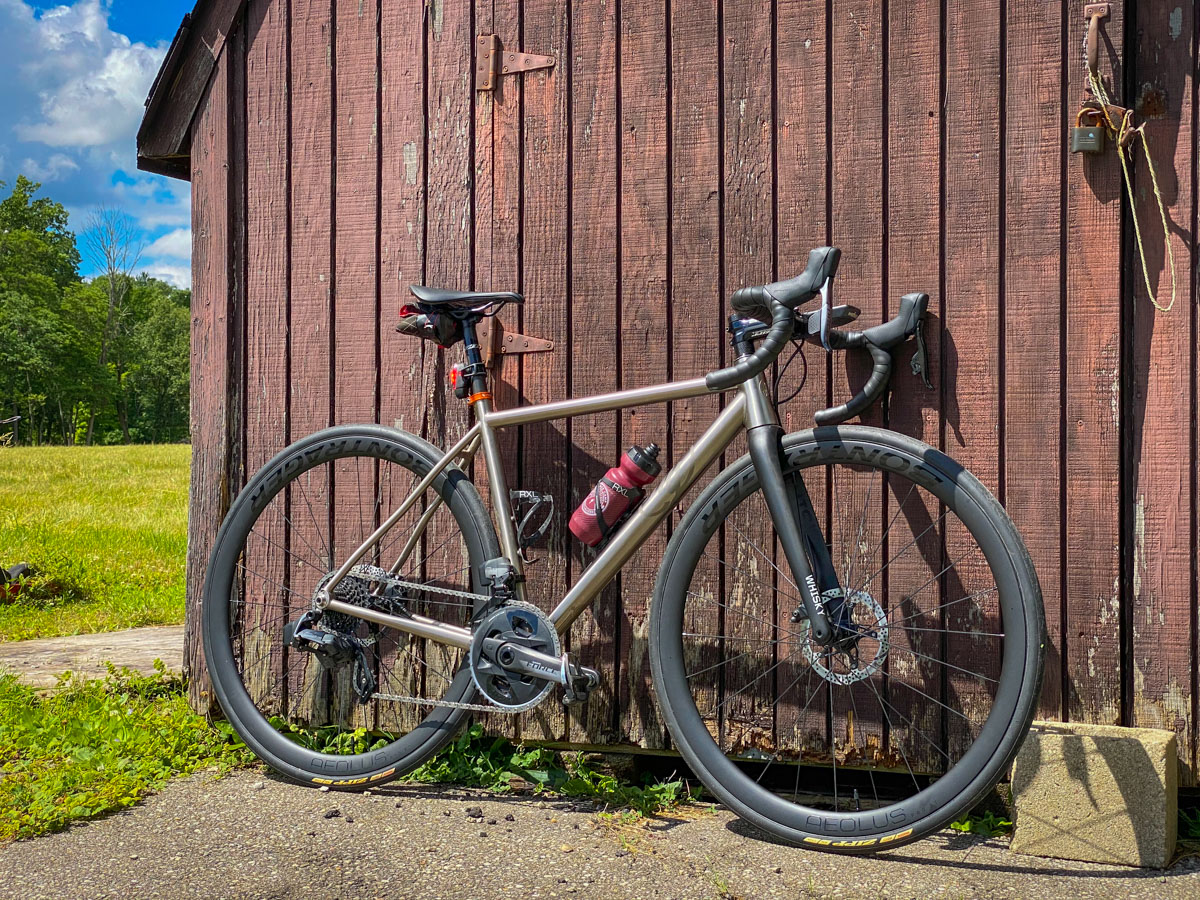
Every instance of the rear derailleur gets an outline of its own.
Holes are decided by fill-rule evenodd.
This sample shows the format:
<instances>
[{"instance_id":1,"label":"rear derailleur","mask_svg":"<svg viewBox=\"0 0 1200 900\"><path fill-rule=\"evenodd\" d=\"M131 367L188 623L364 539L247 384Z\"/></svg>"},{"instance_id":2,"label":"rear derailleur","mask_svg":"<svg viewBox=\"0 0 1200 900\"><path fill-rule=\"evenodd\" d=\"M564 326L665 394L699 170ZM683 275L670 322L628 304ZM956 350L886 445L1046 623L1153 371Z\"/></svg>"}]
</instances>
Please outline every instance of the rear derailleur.
<instances>
[{"instance_id":1,"label":"rear derailleur","mask_svg":"<svg viewBox=\"0 0 1200 900\"><path fill-rule=\"evenodd\" d=\"M374 634L361 638L351 633L360 623L355 617L322 611L314 602L314 607L284 628L284 642L291 648L314 655L325 670L331 671L353 664L352 687L360 703L369 703L378 689L378 682L364 650L376 641ZM390 577L386 571L374 566L355 566L336 588L333 596L345 602L394 614L406 613L406 597L403 591L389 583ZM332 577L332 573L324 577L316 589L318 595Z\"/></svg>"},{"instance_id":2,"label":"rear derailleur","mask_svg":"<svg viewBox=\"0 0 1200 900\"><path fill-rule=\"evenodd\" d=\"M369 703L378 688L378 683L371 669L362 644L357 638L339 631L326 630L318 627L323 614L318 610L309 610L299 620L286 624L284 631L284 642L291 648L313 654L325 671L333 671L353 662L352 686L360 704Z\"/></svg>"}]
</instances>

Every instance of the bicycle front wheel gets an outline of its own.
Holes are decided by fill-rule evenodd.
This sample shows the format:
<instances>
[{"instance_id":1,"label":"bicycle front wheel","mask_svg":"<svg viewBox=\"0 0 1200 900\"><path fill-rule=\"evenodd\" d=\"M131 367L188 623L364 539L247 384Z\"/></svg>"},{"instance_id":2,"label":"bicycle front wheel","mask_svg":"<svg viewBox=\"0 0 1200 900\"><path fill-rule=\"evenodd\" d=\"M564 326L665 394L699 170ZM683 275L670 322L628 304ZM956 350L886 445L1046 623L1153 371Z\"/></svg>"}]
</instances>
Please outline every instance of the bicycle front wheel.
<instances>
[{"instance_id":1,"label":"bicycle front wheel","mask_svg":"<svg viewBox=\"0 0 1200 900\"><path fill-rule=\"evenodd\" d=\"M725 470L688 510L668 547L658 578L651 618L651 664L659 705L679 750L708 789L742 817L783 840L835 852L869 852L908 843L943 827L973 806L1004 775L1033 717L1040 686L1045 630L1040 587L1023 541L1001 506L976 478L941 452L894 432L850 425L786 436L784 474L793 491L807 488L842 588L822 596L827 610L843 610L835 643L827 648L812 640L798 589L776 539L753 465L747 456Z\"/></svg>"},{"instance_id":2,"label":"bicycle front wheel","mask_svg":"<svg viewBox=\"0 0 1200 900\"><path fill-rule=\"evenodd\" d=\"M288 644L286 629L314 607L314 597L343 559L356 550L434 467L442 454L417 436L376 426L338 426L306 437L282 451L256 474L234 503L218 535L206 579L202 611L205 654L217 701L240 736L273 769L304 784L353 790L412 771L448 743L467 716L475 690L463 651L371 624L357 617L327 613L310 627L335 649L318 655ZM449 624L467 626L479 604L482 564L500 554L495 530L475 488L457 467L446 468L412 510L376 541L335 590L336 598L396 615L421 614ZM387 583L392 568L405 587Z\"/></svg>"}]
</instances>

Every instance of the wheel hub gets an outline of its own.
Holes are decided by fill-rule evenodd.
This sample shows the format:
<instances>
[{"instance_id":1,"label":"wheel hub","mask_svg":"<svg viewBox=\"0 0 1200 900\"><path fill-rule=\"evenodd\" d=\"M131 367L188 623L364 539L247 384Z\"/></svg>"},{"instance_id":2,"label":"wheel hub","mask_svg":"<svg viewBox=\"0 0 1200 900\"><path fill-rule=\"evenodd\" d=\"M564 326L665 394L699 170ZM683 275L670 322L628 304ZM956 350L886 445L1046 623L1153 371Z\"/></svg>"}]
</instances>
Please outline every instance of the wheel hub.
<instances>
[{"instance_id":1,"label":"wheel hub","mask_svg":"<svg viewBox=\"0 0 1200 900\"><path fill-rule=\"evenodd\" d=\"M801 622L801 644L804 655L816 672L824 679L835 684L848 685L866 679L880 670L889 650L889 635L886 613L878 602L866 591L856 591L847 596L841 588L824 592L822 598L826 611L842 603L841 623L835 625L836 632L831 646L822 646L812 637L810 624L806 619Z\"/></svg>"},{"instance_id":2,"label":"wheel hub","mask_svg":"<svg viewBox=\"0 0 1200 900\"><path fill-rule=\"evenodd\" d=\"M380 567L369 565L357 565L350 570L333 591L332 598L348 604L396 615L404 613L406 598L402 590L387 583L392 579L388 572ZM321 619L321 626L327 630L352 635L356 632L361 619L350 615L324 610ZM313 610L321 609L318 600L335 574L331 572L322 578L313 595ZM373 632L370 636L353 638L365 647L377 641Z\"/></svg>"},{"instance_id":3,"label":"wheel hub","mask_svg":"<svg viewBox=\"0 0 1200 900\"><path fill-rule=\"evenodd\" d=\"M540 703L553 688L555 684L506 666L485 649L485 642L494 639L528 648L555 657L561 657L561 647L557 631L541 610L530 604L513 601L500 606L483 618L474 631L469 657L469 665L476 688L492 703L512 711L528 709Z\"/></svg>"}]
</instances>

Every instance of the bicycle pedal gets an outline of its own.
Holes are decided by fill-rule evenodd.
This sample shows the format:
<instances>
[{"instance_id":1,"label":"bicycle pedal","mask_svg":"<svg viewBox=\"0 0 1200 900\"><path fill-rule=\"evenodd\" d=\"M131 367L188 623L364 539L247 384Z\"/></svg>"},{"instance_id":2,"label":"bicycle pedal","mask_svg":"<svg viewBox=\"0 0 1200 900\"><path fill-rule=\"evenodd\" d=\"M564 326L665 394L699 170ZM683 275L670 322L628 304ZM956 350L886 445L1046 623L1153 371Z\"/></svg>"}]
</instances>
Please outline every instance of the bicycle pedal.
<instances>
[{"instance_id":1,"label":"bicycle pedal","mask_svg":"<svg viewBox=\"0 0 1200 900\"><path fill-rule=\"evenodd\" d=\"M567 662L567 682L564 686L564 692L563 701L564 705L573 705L585 703L594 689L599 685L600 679L599 673L595 670Z\"/></svg>"}]
</instances>

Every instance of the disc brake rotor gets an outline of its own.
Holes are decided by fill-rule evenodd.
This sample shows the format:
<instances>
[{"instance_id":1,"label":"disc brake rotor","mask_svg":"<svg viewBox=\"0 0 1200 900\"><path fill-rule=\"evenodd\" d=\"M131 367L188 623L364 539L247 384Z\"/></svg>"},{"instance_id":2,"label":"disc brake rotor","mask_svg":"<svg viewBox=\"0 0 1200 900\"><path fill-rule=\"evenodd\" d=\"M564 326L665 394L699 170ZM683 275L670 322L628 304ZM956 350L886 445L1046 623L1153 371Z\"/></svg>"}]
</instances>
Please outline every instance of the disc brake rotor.
<instances>
[{"instance_id":1,"label":"disc brake rotor","mask_svg":"<svg viewBox=\"0 0 1200 900\"><path fill-rule=\"evenodd\" d=\"M886 613L878 602L865 591L855 591L846 598L842 589L826 591L822 596L827 609L831 601L844 598L846 616L849 626L855 629L857 636L842 649L823 647L812 638L810 623L805 619L800 626L802 652L809 663L822 678L835 684L848 685L866 679L881 669L889 650L889 637Z\"/></svg>"}]
</instances>

